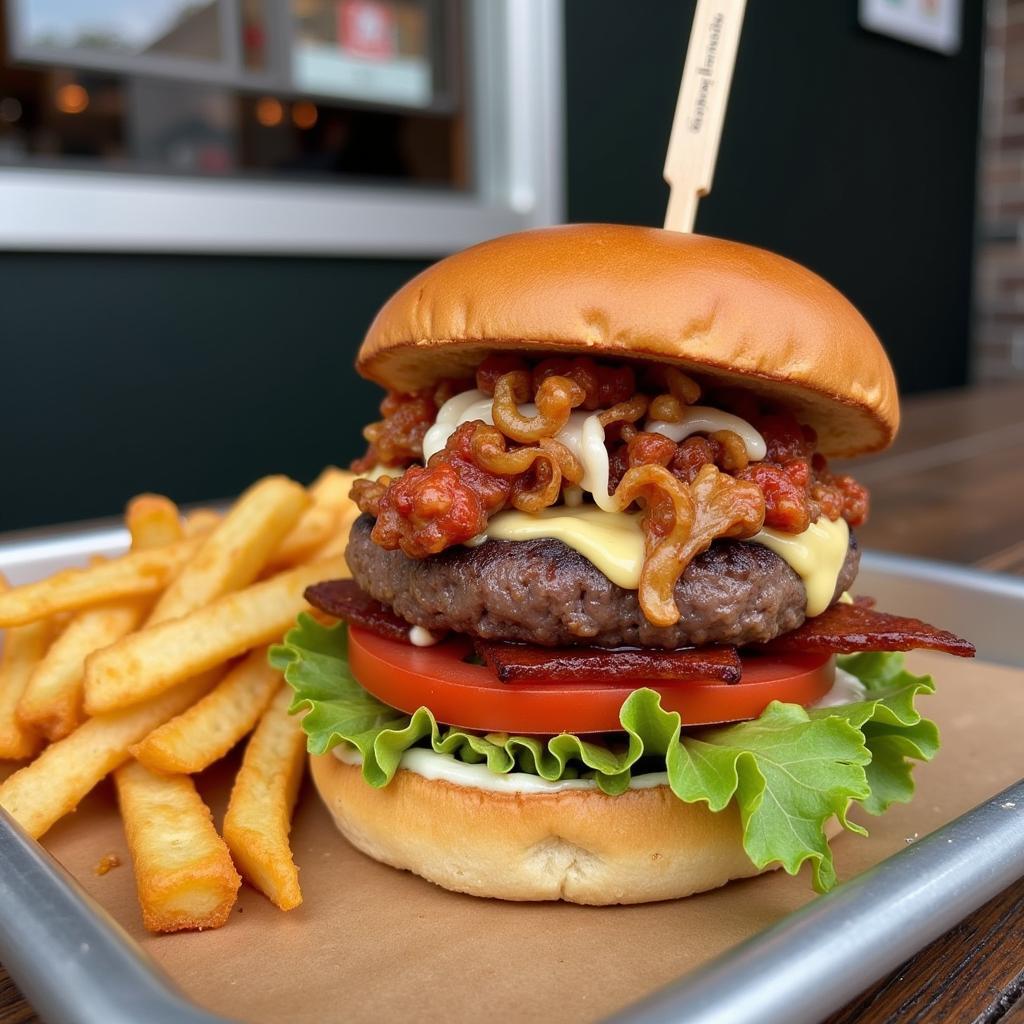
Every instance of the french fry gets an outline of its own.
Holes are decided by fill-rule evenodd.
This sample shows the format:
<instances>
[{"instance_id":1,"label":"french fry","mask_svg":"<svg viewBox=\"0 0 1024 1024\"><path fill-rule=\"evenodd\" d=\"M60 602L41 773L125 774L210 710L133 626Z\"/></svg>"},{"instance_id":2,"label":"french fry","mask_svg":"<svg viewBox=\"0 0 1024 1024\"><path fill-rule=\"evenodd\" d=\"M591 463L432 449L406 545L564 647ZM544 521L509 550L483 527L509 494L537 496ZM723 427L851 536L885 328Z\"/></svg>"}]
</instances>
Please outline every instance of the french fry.
<instances>
[{"instance_id":1,"label":"french fry","mask_svg":"<svg viewBox=\"0 0 1024 1024\"><path fill-rule=\"evenodd\" d=\"M18 719L24 727L36 731L52 742L70 734L83 720L82 702L84 663L89 654L111 644L138 628L148 609L147 598L128 598L80 610L50 648L34 670L17 706ZM131 499L126 510L126 522L131 534L133 551L148 550L179 541L182 537L182 528L177 507L170 499L156 495L144 494Z\"/></svg>"},{"instance_id":2,"label":"french fry","mask_svg":"<svg viewBox=\"0 0 1024 1024\"><path fill-rule=\"evenodd\" d=\"M306 761L305 736L296 720L287 714L292 691L286 686L281 688L261 719L247 746L242 765L235 782L224 821L224 838L244 878L263 893L282 910L290 910L300 905L303 899L288 839L291 827L291 818Z\"/></svg>"},{"instance_id":3,"label":"french fry","mask_svg":"<svg viewBox=\"0 0 1024 1024\"><path fill-rule=\"evenodd\" d=\"M154 699L130 708L88 720L68 736L49 746L33 761L0 783L0 806L7 810L32 837L39 838L60 818L73 811L93 787L128 758L128 749L156 728L188 707L205 694L217 680L217 673L211 673L200 678L190 680Z\"/></svg>"},{"instance_id":4,"label":"french fry","mask_svg":"<svg viewBox=\"0 0 1024 1024\"><path fill-rule=\"evenodd\" d=\"M132 536L132 550L152 549L177 542L185 536L177 507L174 502L164 496L152 494L142 494L133 498L128 504L125 515L127 525Z\"/></svg>"},{"instance_id":5,"label":"french fry","mask_svg":"<svg viewBox=\"0 0 1024 1024\"><path fill-rule=\"evenodd\" d=\"M266 477L248 489L238 500L218 526L205 538L195 556L163 593L152 612L147 625L164 622L189 614L223 595L244 587L254 580L282 539L298 520L311 501L301 485L284 477Z\"/></svg>"},{"instance_id":6,"label":"french fry","mask_svg":"<svg viewBox=\"0 0 1024 1024\"><path fill-rule=\"evenodd\" d=\"M53 632L53 623L47 619L7 631L0 653L0 759L20 760L33 757L42 745L38 734L21 722L17 714L17 707L34 669L46 652ZM7 590L7 580L0 574L0 593Z\"/></svg>"},{"instance_id":7,"label":"french fry","mask_svg":"<svg viewBox=\"0 0 1024 1024\"><path fill-rule=\"evenodd\" d=\"M163 589L192 557L201 543L199 539L187 539L149 551L134 551L121 557L82 569L65 570L43 580L13 588L0 595L0 627L20 626L61 612L71 611L125 597L151 595Z\"/></svg>"},{"instance_id":8,"label":"french fry","mask_svg":"<svg viewBox=\"0 0 1024 1024\"><path fill-rule=\"evenodd\" d=\"M192 510L186 514L184 525L185 536L189 537L204 536L212 531L222 520L222 515L214 509L201 507Z\"/></svg>"},{"instance_id":9,"label":"french fry","mask_svg":"<svg viewBox=\"0 0 1024 1024\"><path fill-rule=\"evenodd\" d=\"M332 536L339 514L339 510L325 505L312 505L306 512L274 553L267 566L269 571L279 571L299 564L320 547Z\"/></svg>"},{"instance_id":10,"label":"french fry","mask_svg":"<svg viewBox=\"0 0 1024 1024\"><path fill-rule=\"evenodd\" d=\"M279 639L298 613L307 607L302 595L306 587L315 582L348 573L343 558L301 566L222 597L188 615L145 628L90 656L85 667L85 710L90 715L101 714L160 693L181 682L217 666L260 645Z\"/></svg>"},{"instance_id":11,"label":"french fry","mask_svg":"<svg viewBox=\"0 0 1024 1024\"><path fill-rule=\"evenodd\" d=\"M360 513L358 508L355 504L350 502L348 507L341 510L335 527L333 536L314 554L313 558L318 561L343 556L347 546L351 526ZM348 575L347 569L344 575Z\"/></svg>"},{"instance_id":12,"label":"french fry","mask_svg":"<svg viewBox=\"0 0 1024 1024\"><path fill-rule=\"evenodd\" d=\"M126 599L79 611L35 667L17 705L17 716L22 725L37 732L51 742L70 734L83 720L82 701L84 665L88 655L117 641L138 627L146 611L143 599Z\"/></svg>"},{"instance_id":13,"label":"french fry","mask_svg":"<svg viewBox=\"0 0 1024 1024\"><path fill-rule=\"evenodd\" d=\"M281 675L267 664L267 648L259 647L233 668L216 687L196 704L158 728L131 750L133 756L150 769L167 773L197 773L223 756L253 728L281 683Z\"/></svg>"},{"instance_id":14,"label":"french fry","mask_svg":"<svg viewBox=\"0 0 1024 1024\"><path fill-rule=\"evenodd\" d=\"M226 845L215 830L211 814L189 777L160 775L131 760L114 772L119 803L135 874L137 891L145 927L153 933L220 927L227 921L241 882Z\"/></svg>"},{"instance_id":15,"label":"french fry","mask_svg":"<svg viewBox=\"0 0 1024 1024\"><path fill-rule=\"evenodd\" d=\"M342 515L352 504L348 495L356 475L333 467L327 467L310 487L309 492L313 502L275 552L269 564L270 568L279 569L291 567L307 559L332 538Z\"/></svg>"}]
</instances>

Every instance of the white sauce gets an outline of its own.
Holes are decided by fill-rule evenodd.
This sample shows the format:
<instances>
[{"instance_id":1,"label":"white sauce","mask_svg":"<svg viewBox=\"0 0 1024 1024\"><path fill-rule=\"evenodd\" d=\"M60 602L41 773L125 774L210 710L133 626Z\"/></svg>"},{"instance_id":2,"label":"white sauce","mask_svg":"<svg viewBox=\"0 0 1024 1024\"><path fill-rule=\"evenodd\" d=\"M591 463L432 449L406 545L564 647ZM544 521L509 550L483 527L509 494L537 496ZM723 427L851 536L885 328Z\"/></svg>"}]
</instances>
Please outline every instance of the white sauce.
<instances>
[{"instance_id":1,"label":"white sauce","mask_svg":"<svg viewBox=\"0 0 1024 1024\"><path fill-rule=\"evenodd\" d=\"M410 644L419 647L427 647L435 645L440 641L440 637L436 636L423 627L415 625L410 628L408 635Z\"/></svg>"},{"instance_id":2,"label":"white sauce","mask_svg":"<svg viewBox=\"0 0 1024 1024\"><path fill-rule=\"evenodd\" d=\"M493 425L492 408L492 399L476 388L456 395L444 403L439 410L434 423L425 433L423 443L423 463L427 463L432 455L443 450L448 439L462 423L480 420Z\"/></svg>"},{"instance_id":3,"label":"white sauce","mask_svg":"<svg viewBox=\"0 0 1024 1024\"><path fill-rule=\"evenodd\" d=\"M495 792L535 794L552 794L574 790L597 790L597 782L587 779L571 779L552 782L521 771L502 774L492 772L483 764L466 764L449 755L438 754L428 748L412 748L403 753L399 767L432 781L442 781L455 785ZM864 686L857 678L841 669L837 669L833 689L811 707L818 708L838 706L863 699L866 693ZM630 779L629 789L648 789L668 785L667 772L655 772L636 776ZM343 742L333 749L334 756L346 764L359 767L363 758L355 747Z\"/></svg>"},{"instance_id":4,"label":"white sauce","mask_svg":"<svg viewBox=\"0 0 1024 1024\"><path fill-rule=\"evenodd\" d=\"M597 782L586 779L569 779L552 782L527 773L515 772L500 774L492 772L483 764L466 764L448 755L438 754L427 748L412 748L403 753L399 768L412 772L432 781L444 781L451 784L495 792L541 794L550 794L573 790L597 790ZM667 773L661 772L636 776L630 780L630 789L645 789L668 784ZM357 749L347 744L341 744L333 749L334 755L345 764L360 766L363 760Z\"/></svg>"},{"instance_id":5,"label":"white sauce","mask_svg":"<svg viewBox=\"0 0 1024 1024\"><path fill-rule=\"evenodd\" d=\"M555 435L555 439L566 446L583 464L584 474L579 488L591 494L599 508L612 512L617 511L614 499L608 493L610 469L604 429L600 421L600 412L572 411L565 427ZM737 416L704 405L685 408L683 420L678 423L648 419L643 429L680 441L695 433L731 430L743 440L750 461L759 461L766 456L766 445L762 436L750 423ZM477 420L493 425L493 400L477 388L456 395L439 408L435 422L426 432L423 443L423 462L444 448L449 438L461 424ZM537 414L536 405L529 403L518 407L523 416L532 417Z\"/></svg>"},{"instance_id":6,"label":"white sauce","mask_svg":"<svg viewBox=\"0 0 1024 1024\"><path fill-rule=\"evenodd\" d=\"M644 427L646 431L661 434L677 442L681 441L695 433L711 433L722 430L728 430L736 433L743 441L750 461L759 461L765 458L767 451L766 444L762 436L748 421L729 413L706 406L690 406L685 408L682 420L678 422L672 422L657 420L648 420Z\"/></svg>"},{"instance_id":7,"label":"white sauce","mask_svg":"<svg viewBox=\"0 0 1024 1024\"><path fill-rule=\"evenodd\" d=\"M866 687L857 677L843 669L836 667L833 685L829 692L809 707L816 708L823 708L836 707L864 700L867 695Z\"/></svg>"},{"instance_id":8,"label":"white sauce","mask_svg":"<svg viewBox=\"0 0 1024 1024\"><path fill-rule=\"evenodd\" d=\"M573 508L578 508L582 506L584 493L582 488L576 485L565 485L563 489L563 502L566 507Z\"/></svg>"}]
</instances>

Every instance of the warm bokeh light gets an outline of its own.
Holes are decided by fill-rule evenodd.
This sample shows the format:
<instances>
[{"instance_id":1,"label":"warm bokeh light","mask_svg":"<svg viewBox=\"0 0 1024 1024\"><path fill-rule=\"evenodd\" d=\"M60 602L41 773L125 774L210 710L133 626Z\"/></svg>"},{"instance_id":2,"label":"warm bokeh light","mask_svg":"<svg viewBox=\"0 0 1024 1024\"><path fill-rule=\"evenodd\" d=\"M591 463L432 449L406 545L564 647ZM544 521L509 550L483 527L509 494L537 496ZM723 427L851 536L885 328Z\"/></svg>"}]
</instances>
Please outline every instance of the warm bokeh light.
<instances>
[{"instance_id":1,"label":"warm bokeh light","mask_svg":"<svg viewBox=\"0 0 1024 1024\"><path fill-rule=\"evenodd\" d=\"M282 122L284 115L283 107L280 101L272 97L262 97L257 101L255 109L257 121L264 127L273 127L278 125Z\"/></svg>"},{"instance_id":2,"label":"warm bokeh light","mask_svg":"<svg viewBox=\"0 0 1024 1024\"><path fill-rule=\"evenodd\" d=\"M62 86L57 90L55 97L55 105L60 112L67 114L80 114L88 107L90 97L86 89L78 83L70 83Z\"/></svg>"},{"instance_id":3,"label":"warm bokeh light","mask_svg":"<svg viewBox=\"0 0 1024 1024\"><path fill-rule=\"evenodd\" d=\"M292 106L291 117L295 126L303 130L312 128L316 123L318 116L318 110L314 103L307 101L299 101Z\"/></svg>"}]
</instances>

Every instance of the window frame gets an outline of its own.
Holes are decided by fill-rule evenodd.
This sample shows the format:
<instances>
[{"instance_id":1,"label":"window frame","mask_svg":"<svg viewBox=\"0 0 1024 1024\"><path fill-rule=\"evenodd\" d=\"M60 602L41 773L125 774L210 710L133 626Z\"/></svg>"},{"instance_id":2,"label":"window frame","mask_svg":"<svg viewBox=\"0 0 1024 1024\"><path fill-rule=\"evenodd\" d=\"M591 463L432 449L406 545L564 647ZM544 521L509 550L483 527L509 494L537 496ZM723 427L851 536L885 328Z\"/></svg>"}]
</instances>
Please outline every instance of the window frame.
<instances>
[{"instance_id":1,"label":"window frame","mask_svg":"<svg viewBox=\"0 0 1024 1024\"><path fill-rule=\"evenodd\" d=\"M440 255L500 234L564 220L563 118L563 0L467 0L465 25L472 147L470 191L458 192L420 187L200 178L148 173L0 166L0 247L11 250L232 254L415 256ZM222 9L237 10L236 0L226 0ZM196 64L186 59L167 58L174 63ZM246 89L255 76L246 74Z\"/></svg>"}]
</instances>

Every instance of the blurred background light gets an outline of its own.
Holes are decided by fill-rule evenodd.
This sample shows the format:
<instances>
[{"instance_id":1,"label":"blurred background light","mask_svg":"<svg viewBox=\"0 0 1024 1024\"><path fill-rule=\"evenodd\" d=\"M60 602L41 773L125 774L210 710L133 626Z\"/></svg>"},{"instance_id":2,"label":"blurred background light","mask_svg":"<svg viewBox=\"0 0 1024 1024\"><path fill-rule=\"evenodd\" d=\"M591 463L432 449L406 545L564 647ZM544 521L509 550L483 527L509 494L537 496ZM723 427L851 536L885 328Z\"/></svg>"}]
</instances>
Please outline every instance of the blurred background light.
<instances>
[{"instance_id":1,"label":"blurred background light","mask_svg":"<svg viewBox=\"0 0 1024 1024\"><path fill-rule=\"evenodd\" d=\"M259 123L265 127L273 127L281 124L283 117L283 107L280 101L272 97L261 97L256 103L256 116Z\"/></svg>"},{"instance_id":2,"label":"blurred background light","mask_svg":"<svg viewBox=\"0 0 1024 1024\"><path fill-rule=\"evenodd\" d=\"M299 101L292 105L291 115L293 123L300 129L307 130L311 128L316 124L318 117L317 107L314 103L307 101Z\"/></svg>"},{"instance_id":3,"label":"blurred background light","mask_svg":"<svg viewBox=\"0 0 1024 1024\"><path fill-rule=\"evenodd\" d=\"M77 83L68 83L58 88L54 98L55 105L60 112L71 115L82 113L87 109L90 99L89 94L85 88Z\"/></svg>"}]
</instances>

